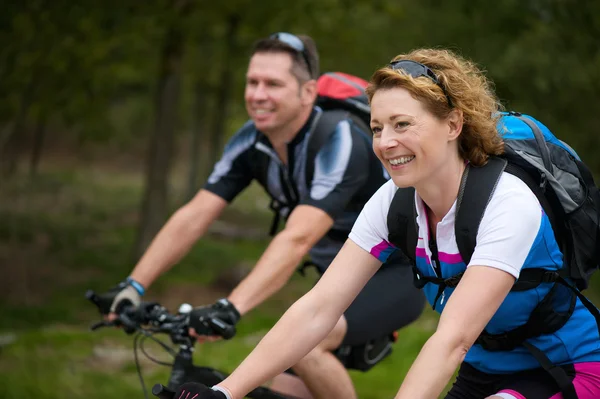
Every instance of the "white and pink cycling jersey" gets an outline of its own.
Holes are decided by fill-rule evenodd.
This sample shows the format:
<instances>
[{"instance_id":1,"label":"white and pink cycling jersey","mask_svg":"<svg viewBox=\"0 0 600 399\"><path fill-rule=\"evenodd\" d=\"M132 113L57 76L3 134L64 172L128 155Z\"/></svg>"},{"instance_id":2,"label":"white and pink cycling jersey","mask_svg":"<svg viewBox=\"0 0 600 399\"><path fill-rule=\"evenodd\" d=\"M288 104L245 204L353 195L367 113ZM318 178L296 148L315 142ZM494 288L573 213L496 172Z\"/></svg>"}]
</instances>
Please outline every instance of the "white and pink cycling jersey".
<instances>
[{"instance_id":1,"label":"white and pink cycling jersey","mask_svg":"<svg viewBox=\"0 0 600 399\"><path fill-rule=\"evenodd\" d=\"M542 215L541 207L535 196L519 178L505 173L500 179L496 192L486 210L480 225L476 247L471 260L470 265L483 265L500 269L518 278L521 269L539 232ZM382 186L366 204L354 225L348 238L383 262L395 249L388 241L387 213L397 188L391 180ZM437 225L437 243L440 263L453 264L462 262L456 242L454 228L456 201L449 212ZM416 251L417 257L423 257L429 260L432 254L427 243L429 239L426 216L423 203L416 194L417 212L417 223L419 227L419 238Z\"/></svg>"}]
</instances>

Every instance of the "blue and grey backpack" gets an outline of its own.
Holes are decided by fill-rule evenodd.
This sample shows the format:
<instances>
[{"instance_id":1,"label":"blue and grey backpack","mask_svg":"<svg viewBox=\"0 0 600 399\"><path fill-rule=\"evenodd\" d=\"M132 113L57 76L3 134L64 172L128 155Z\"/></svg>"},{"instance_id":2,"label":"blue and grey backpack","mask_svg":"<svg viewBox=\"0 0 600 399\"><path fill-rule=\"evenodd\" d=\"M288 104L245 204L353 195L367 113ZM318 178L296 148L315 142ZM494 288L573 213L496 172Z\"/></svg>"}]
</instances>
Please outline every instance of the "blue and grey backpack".
<instances>
[{"instance_id":1,"label":"blue and grey backpack","mask_svg":"<svg viewBox=\"0 0 600 399\"><path fill-rule=\"evenodd\" d=\"M564 325L572 314L577 297L595 317L600 335L600 311L579 291L588 287L590 277L600 266L600 191L594 181L590 171L573 149L553 135L547 127L532 117L514 112L503 113L498 123L498 129L505 142L505 154L491 158L482 168L468 165L463 175L457 199L455 229L456 241L463 261L468 265L476 245L477 232L486 207L503 172L511 173L525 182L540 202L551 223L556 238L564 257L564 266L559 272L538 268L524 269L511 291L521 291L531 289L544 282L566 287L571 291L570 304L567 311L557 311L553 302L557 290L553 288L532 313L526 324L500 335L494 335L483 331L476 343L491 351L507 351L521 345L526 347L540 363L543 368L553 376L566 399L577 398L573 385L563 370L553 365L544 353L529 343L527 339L556 331ZM388 214L389 242L401 249L415 266L415 250L417 242L416 210L414 202L414 188L398 189L393 200ZM439 285L438 296L435 300L434 307L446 287L456 287L463 273L452 276L425 277L414 267L416 287L422 288L429 283Z\"/></svg>"}]
</instances>

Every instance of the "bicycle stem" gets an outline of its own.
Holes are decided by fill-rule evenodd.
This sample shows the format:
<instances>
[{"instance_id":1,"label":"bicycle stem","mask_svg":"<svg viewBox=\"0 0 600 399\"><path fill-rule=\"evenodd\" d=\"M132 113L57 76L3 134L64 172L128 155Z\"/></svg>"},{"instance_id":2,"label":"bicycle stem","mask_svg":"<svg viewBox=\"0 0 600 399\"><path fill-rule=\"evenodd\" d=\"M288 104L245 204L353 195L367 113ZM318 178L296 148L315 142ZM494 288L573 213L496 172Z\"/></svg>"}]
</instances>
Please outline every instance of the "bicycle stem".
<instances>
[{"instance_id":1,"label":"bicycle stem","mask_svg":"<svg viewBox=\"0 0 600 399\"><path fill-rule=\"evenodd\" d=\"M172 369L169 379L167 387L172 390L176 390L179 386L186 382L185 380L186 376L188 370L193 367L193 347L186 345L180 345L180 349L175 358Z\"/></svg>"}]
</instances>

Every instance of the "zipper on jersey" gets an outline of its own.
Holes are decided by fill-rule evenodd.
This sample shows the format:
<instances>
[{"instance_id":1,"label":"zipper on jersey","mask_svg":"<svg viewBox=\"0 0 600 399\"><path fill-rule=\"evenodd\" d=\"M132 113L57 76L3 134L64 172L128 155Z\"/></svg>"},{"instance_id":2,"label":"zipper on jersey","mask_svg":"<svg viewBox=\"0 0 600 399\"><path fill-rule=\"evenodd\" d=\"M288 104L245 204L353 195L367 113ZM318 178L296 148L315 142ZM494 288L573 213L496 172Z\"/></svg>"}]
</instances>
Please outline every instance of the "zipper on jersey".
<instances>
[{"instance_id":1,"label":"zipper on jersey","mask_svg":"<svg viewBox=\"0 0 600 399\"><path fill-rule=\"evenodd\" d=\"M289 208L288 216L296 205L299 199L298 189L292 183L293 178L292 175L291 168L284 164L274 150L262 143L258 143L255 147L259 150L266 154L277 164L279 171L279 179L283 196L285 197L286 203L282 203L278 201L281 206L280 208L287 207ZM290 156L290 166L293 159L293 154L288 150L288 156ZM277 228L278 222L271 227L271 231L274 232Z\"/></svg>"},{"instance_id":2,"label":"zipper on jersey","mask_svg":"<svg viewBox=\"0 0 600 399\"><path fill-rule=\"evenodd\" d=\"M295 161L295 152L293 147L289 144L287 145L288 157L288 164L283 166L286 171L286 182L291 190L296 204L298 203L299 199L299 194L297 186L294 182L294 178L293 173Z\"/></svg>"},{"instance_id":3,"label":"zipper on jersey","mask_svg":"<svg viewBox=\"0 0 600 399\"><path fill-rule=\"evenodd\" d=\"M438 277L442 277L439 262L439 258L437 244L435 238L434 239L433 237L429 239L429 246L431 253L431 262L434 269L435 273Z\"/></svg>"},{"instance_id":4,"label":"zipper on jersey","mask_svg":"<svg viewBox=\"0 0 600 399\"><path fill-rule=\"evenodd\" d=\"M429 240L429 246L431 253L431 262L435 273L438 277L442 278L441 266L439 262L439 257L437 244L435 238L431 237ZM440 283L437 294L435 298L433 307L435 310L435 306L437 303L440 299L440 305L443 305L445 298L445 293L444 291L446 287Z\"/></svg>"},{"instance_id":5,"label":"zipper on jersey","mask_svg":"<svg viewBox=\"0 0 600 399\"><path fill-rule=\"evenodd\" d=\"M293 208L297 202L296 190L291 183L286 166L281 163L279 165L279 172L281 185L283 193L289 205Z\"/></svg>"}]
</instances>

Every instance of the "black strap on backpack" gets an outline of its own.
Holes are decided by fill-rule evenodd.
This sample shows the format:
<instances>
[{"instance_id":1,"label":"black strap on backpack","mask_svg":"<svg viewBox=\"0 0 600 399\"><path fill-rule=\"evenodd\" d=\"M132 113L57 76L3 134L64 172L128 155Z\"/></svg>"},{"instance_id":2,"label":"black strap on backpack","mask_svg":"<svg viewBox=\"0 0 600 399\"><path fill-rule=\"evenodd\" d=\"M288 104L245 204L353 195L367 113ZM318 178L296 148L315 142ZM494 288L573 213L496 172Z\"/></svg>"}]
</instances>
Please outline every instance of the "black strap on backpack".
<instances>
[{"instance_id":1,"label":"black strap on backpack","mask_svg":"<svg viewBox=\"0 0 600 399\"><path fill-rule=\"evenodd\" d=\"M564 399L579 399L571 378L566 374L565 370L552 363L544 353L540 349L528 342L524 340L523 345L538 361L544 370L552 376L562 394Z\"/></svg>"},{"instance_id":2,"label":"black strap on backpack","mask_svg":"<svg viewBox=\"0 0 600 399\"><path fill-rule=\"evenodd\" d=\"M343 120L349 118L350 112L343 110L332 110L323 112L317 117L319 118L310 134L307 145L306 160L306 173L305 173L307 184L312 180L314 173L314 161L319 151L328 140L334 132L338 123Z\"/></svg>"},{"instance_id":3,"label":"black strap on backpack","mask_svg":"<svg viewBox=\"0 0 600 399\"><path fill-rule=\"evenodd\" d=\"M399 249L409 260L413 270L414 285L421 290L429 281L433 282L444 279L425 276L416 268L416 257L415 252L418 240L418 228L416 219L415 190L411 187L407 188L398 188L390 205L387 217L388 233L388 241Z\"/></svg>"},{"instance_id":4,"label":"black strap on backpack","mask_svg":"<svg viewBox=\"0 0 600 399\"><path fill-rule=\"evenodd\" d=\"M455 228L457 245L462 258L466 265L468 265L476 245L477 232L486 208L494 192L500 178L507 164L506 160L494 157L489 159L488 163L482 167L475 167L470 164L466 167L461 180L457 201Z\"/></svg>"},{"instance_id":5,"label":"black strap on backpack","mask_svg":"<svg viewBox=\"0 0 600 399\"><path fill-rule=\"evenodd\" d=\"M414 264L416 261L415 250L417 245L418 235L418 229L416 219L415 192L414 188L411 187L407 188L399 188L394 196L389 209L387 217L387 223L389 231L388 241L399 248L410 260Z\"/></svg>"},{"instance_id":6,"label":"black strap on backpack","mask_svg":"<svg viewBox=\"0 0 600 399\"><path fill-rule=\"evenodd\" d=\"M467 166L460 184L457 205L455 224L455 232L458 249L463 261L468 265L476 245L477 234L483 215L496 187L501 175L504 171L521 177L539 198L551 222L554 218L547 200L536 184L526 172L501 158L491 157L488 163L482 167ZM389 232L388 239L392 244L401 249L414 264L418 230L416 223L416 212L413 188L399 188L396 193L389 208L387 223ZM529 268L521 271L518 281L514 285L511 291L522 291L534 288L543 282L556 282L559 276L557 272L544 269ZM430 282L440 286L452 288L456 287L463 273L448 278L432 277L423 276L415 267L415 285L419 288Z\"/></svg>"},{"instance_id":7,"label":"black strap on backpack","mask_svg":"<svg viewBox=\"0 0 600 399\"><path fill-rule=\"evenodd\" d=\"M490 157L488 163L481 167L467 166L463 175L459 189L455 222L455 230L457 245L463 260L467 266L470 261L476 245L478 230L486 208L490 201L500 178L503 172L510 173L521 179L531 190L537 198L548 217L554 230L557 241L560 246L561 229L548 200L538 182L535 182L527 172L503 158L495 157ZM521 291L533 288L543 282L556 282L555 272L542 269L523 269L519 278L513 287L512 291Z\"/></svg>"},{"instance_id":8,"label":"black strap on backpack","mask_svg":"<svg viewBox=\"0 0 600 399\"><path fill-rule=\"evenodd\" d=\"M311 132L307 146L306 167L306 172L305 174L307 183L311 182L314 175L314 161L319 151L334 132L339 122L343 120L349 119L357 125L362 130L367 134L370 130L361 117L349 111L341 109L323 111L320 115L315 127Z\"/></svg>"},{"instance_id":9,"label":"black strap on backpack","mask_svg":"<svg viewBox=\"0 0 600 399\"><path fill-rule=\"evenodd\" d=\"M592 274L599 269L600 261L600 246L595 244L600 236L600 229L596 229L596 231L591 233L593 240L591 246L595 248L595 252L592 256L597 266L593 269L589 270L583 270L579 269L576 274L579 278L577 281L578 288L582 290L587 288ZM596 208L600 210L600 190L596 185L591 172L583 162L579 160L575 160L575 163L579 171L584 183L587 188L588 195L592 200ZM595 223L599 226L600 226L600 223Z\"/></svg>"},{"instance_id":10,"label":"black strap on backpack","mask_svg":"<svg viewBox=\"0 0 600 399\"><path fill-rule=\"evenodd\" d=\"M502 351L511 350L520 345L525 346L540 364L553 378L566 399L578 399L572 383L563 369L553 364L543 352L529 343L527 339L557 331L567 322L573 312L577 297L595 316L599 314L597 309L557 271L534 268L523 269L511 291L522 291L534 288L542 283L558 283L569 288L573 293L570 298L569 310L561 314L555 313L552 308L553 297L559 286L555 284L550 292L532 313L529 321L524 325L499 335L493 335L483 331L476 343L490 351ZM484 167L467 166L460 184L456 212L455 231L458 248L464 262L468 265L475 249L478 230L485 210L504 171L515 175L525 182L539 199L553 226L556 222L549 203L539 182L535 182L526 171L509 163L504 158L492 157ZM400 248L414 262L418 232L415 217L414 189L398 189L393 199L388 215L389 241ZM420 288L429 283L439 285L438 295L434 301L434 307L444 288L457 286L463 273L447 278L422 276L414 266L415 276L415 285ZM598 327L600 334L600 323Z\"/></svg>"},{"instance_id":11,"label":"black strap on backpack","mask_svg":"<svg viewBox=\"0 0 600 399\"><path fill-rule=\"evenodd\" d=\"M559 283L572 291L569 309L560 315L553 310L552 300L559 285L554 285L551 291L533 311L527 323L517 328L499 335L493 335L484 331L476 342L488 351L511 350L520 345L525 346L540 364L553 378L566 399L578 399L571 380L563 369L553 364L543 352L526 340L540 335L552 333L561 328L569 319L574 309L576 298L580 298L584 305L596 318L598 323L600 319L598 311L583 295L563 278L564 272L559 272L533 268L523 270L511 291L521 291L533 288L542 283ZM547 197L544 193L545 181L535 182L527 172L513 164L507 163L506 159L492 157L484 167L467 167L459 191L455 228L457 244L462 258L468 264L474 251L479 225L501 175L505 171L519 177L535 194L548 217L554 230L559 246L565 230L559 224ZM600 334L600 323L598 327Z\"/></svg>"}]
</instances>

